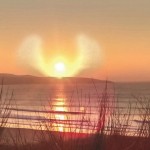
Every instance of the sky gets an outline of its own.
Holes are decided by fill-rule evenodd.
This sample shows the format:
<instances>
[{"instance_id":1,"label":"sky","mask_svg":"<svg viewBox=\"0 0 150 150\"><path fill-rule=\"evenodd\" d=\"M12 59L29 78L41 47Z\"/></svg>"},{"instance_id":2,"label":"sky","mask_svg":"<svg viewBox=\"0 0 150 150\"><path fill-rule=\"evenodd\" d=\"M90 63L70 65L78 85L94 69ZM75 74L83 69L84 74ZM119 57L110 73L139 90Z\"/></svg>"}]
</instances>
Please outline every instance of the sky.
<instances>
[{"instance_id":1,"label":"sky","mask_svg":"<svg viewBox=\"0 0 150 150\"><path fill-rule=\"evenodd\" d=\"M35 56L41 54L39 53L33 57L27 56L26 52L19 53L24 41L30 40L30 37L39 37L42 44L42 57L38 56L46 62L51 62L56 57L61 56L59 55L65 56L65 60L68 64L78 60L79 55L82 56L84 61L79 61L78 68L76 69L74 65L68 67L71 73L67 75L103 79L107 79L115 81L150 81L150 4L150 0L104 0L106 1L98 0L0 0L0 73L8 73L21 75L28 74L39 76L47 76L45 69L51 70L50 66L46 65L43 70L38 68L38 60L32 61ZM81 46L84 40L89 47L84 50L78 50L79 45L77 41L80 37L84 37L80 40ZM99 53L93 48L94 42L98 47ZM86 53L87 50L91 47L91 51ZM26 59L21 59L24 57L29 57ZM73 74L74 70L78 70ZM82 64L87 63L87 66Z\"/></svg>"}]
</instances>

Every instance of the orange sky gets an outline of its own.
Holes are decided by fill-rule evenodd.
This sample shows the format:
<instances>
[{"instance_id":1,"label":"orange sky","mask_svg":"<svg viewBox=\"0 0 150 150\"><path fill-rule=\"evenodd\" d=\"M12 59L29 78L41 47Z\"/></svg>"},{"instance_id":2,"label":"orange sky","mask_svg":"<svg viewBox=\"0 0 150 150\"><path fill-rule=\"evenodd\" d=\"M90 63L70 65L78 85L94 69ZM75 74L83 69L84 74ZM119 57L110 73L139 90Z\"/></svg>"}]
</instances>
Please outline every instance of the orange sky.
<instances>
[{"instance_id":1,"label":"orange sky","mask_svg":"<svg viewBox=\"0 0 150 150\"><path fill-rule=\"evenodd\" d=\"M75 59L76 53L75 37L79 34L82 33L95 40L101 48L103 55L103 60L95 67L86 69L78 73L78 76L92 77L102 79L107 79L118 81L143 81L150 80L150 43L149 45L150 37L150 2L147 0L142 1L138 0L129 1L131 0L121 1L115 0L111 1L107 0L105 2L101 2L98 0L76 0L71 1L67 0L38 0L34 1L26 0L28 1L20 0L6 0L0 3L0 72L4 73L41 75L40 73L22 66L18 60L16 55L18 49L24 38L33 34L39 35L43 40L43 51L46 60L57 54L61 53L67 56L68 60L71 61Z\"/></svg>"}]
</instances>

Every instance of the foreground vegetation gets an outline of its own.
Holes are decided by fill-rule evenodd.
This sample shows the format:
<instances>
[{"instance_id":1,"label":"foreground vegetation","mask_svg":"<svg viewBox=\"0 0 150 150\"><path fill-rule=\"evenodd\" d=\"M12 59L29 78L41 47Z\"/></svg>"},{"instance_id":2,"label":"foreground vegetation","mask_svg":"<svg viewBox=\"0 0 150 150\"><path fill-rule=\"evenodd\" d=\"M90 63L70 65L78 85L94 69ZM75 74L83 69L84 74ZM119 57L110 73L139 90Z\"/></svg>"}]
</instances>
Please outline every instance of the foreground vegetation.
<instances>
[{"instance_id":1,"label":"foreground vegetation","mask_svg":"<svg viewBox=\"0 0 150 150\"><path fill-rule=\"evenodd\" d=\"M83 123L85 118L81 119L80 128L78 125L79 132L73 131L75 132L60 132L52 131L50 127L49 128L49 123L43 122L40 126L44 126L46 130L37 130L27 129L22 129L18 128L14 129L9 128L5 128L8 119L11 112L11 100L13 96L13 91L11 96L9 99L9 105L5 105L6 101L2 97L3 91L3 87L1 88L0 93L0 101L1 109L0 114L1 118L0 131L0 150L42 150L40 149L47 150L136 150L150 150L150 104L149 99L139 97L135 97L136 102L137 101L135 109L136 113L139 112L141 121L139 122L136 130L131 134L129 133L129 129L131 125L130 122L134 116L132 105L130 102L125 112L121 108L117 107L118 102L116 98L114 97L113 101L110 101L110 96L107 87L107 82L104 91L100 94L97 92L97 96L99 100L99 113L98 111L99 116L96 124L94 124L93 130L94 134L82 133ZM91 126L89 122L89 130ZM133 121L138 122L138 119ZM112 107L118 109L111 109ZM97 90L95 86L96 92ZM147 103L144 102L147 101Z\"/></svg>"}]
</instances>

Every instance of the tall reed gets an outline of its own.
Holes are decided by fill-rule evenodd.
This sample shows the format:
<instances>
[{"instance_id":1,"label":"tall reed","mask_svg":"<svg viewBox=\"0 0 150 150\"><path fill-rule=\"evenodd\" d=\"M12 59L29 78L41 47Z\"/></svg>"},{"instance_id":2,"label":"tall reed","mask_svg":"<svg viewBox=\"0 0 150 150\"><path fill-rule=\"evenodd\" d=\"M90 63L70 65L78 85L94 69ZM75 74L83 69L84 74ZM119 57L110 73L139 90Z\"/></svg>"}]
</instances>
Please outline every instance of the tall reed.
<instances>
[{"instance_id":1,"label":"tall reed","mask_svg":"<svg viewBox=\"0 0 150 150\"><path fill-rule=\"evenodd\" d=\"M85 106L84 112L80 116L80 124L76 124L74 130L72 130L72 122L67 120L71 120L66 114L66 121L63 123L68 125L71 132L70 133L62 132L55 132L53 127L54 123L59 126L61 119L55 118L52 120L47 121L39 122L38 126L40 131L34 130L32 137L29 143L27 138L18 126L15 136L11 131L9 135L12 140L14 150L39 150L43 149L50 150L134 150L132 149L141 150L149 150L150 130L150 104L149 99L140 98L136 98L137 102L135 108L130 101L128 105L125 112L119 105L119 100L115 95L112 97L109 92L108 86L108 82L106 82L103 92L99 93L98 89L95 83L93 81L93 87L95 91L97 97L98 103L98 119L93 125L92 118L87 118L87 114L90 116L92 113L91 109L92 105L90 94L88 98L86 97L86 101L88 101L88 106ZM134 119L136 115L134 109L136 109L136 114L138 110L141 117L141 121L139 122L137 130L129 134L132 123L131 121L136 122L139 121ZM2 121L3 127L7 123L10 113L8 106L3 108L7 110L5 113L2 113L2 119L5 118ZM94 134L86 134L83 139L78 135L83 135L83 130L86 121L87 125L87 130L92 130ZM82 107L81 101L85 98L80 92L78 87L76 87L78 98L79 104L79 108ZM51 113L49 113L47 117L51 118ZM0 93L3 93L3 86ZM146 100L148 103L144 104ZM90 113L87 111L89 109ZM72 101L70 98L70 102ZM31 128L35 128L31 126ZM52 108L52 106L49 107Z\"/></svg>"}]
</instances>

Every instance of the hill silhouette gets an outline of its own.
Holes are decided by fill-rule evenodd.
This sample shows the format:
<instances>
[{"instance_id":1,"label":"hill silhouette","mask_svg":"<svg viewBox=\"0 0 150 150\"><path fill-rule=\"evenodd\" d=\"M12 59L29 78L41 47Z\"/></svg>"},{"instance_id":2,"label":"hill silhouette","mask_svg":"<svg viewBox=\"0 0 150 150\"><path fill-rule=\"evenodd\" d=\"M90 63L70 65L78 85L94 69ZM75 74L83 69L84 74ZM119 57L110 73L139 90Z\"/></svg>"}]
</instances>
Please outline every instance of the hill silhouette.
<instances>
[{"instance_id":1,"label":"hill silhouette","mask_svg":"<svg viewBox=\"0 0 150 150\"><path fill-rule=\"evenodd\" d=\"M8 74L0 73L0 84L28 84L49 84L66 83L86 83L84 84L93 82L96 83L105 83L106 81L102 80L94 79L90 78L74 77L64 77L60 79L61 78L51 77L40 77L29 75L18 75ZM111 82L109 81L107 81L107 82Z\"/></svg>"}]
</instances>

